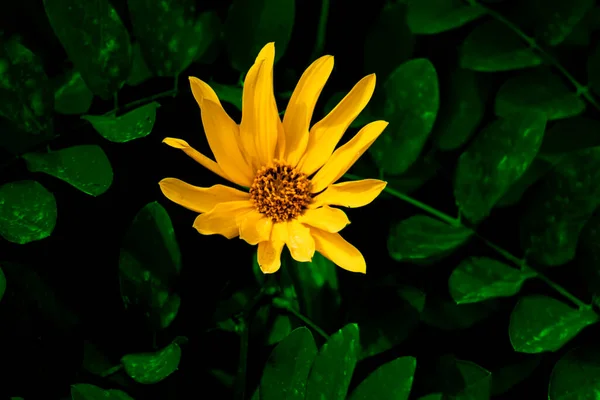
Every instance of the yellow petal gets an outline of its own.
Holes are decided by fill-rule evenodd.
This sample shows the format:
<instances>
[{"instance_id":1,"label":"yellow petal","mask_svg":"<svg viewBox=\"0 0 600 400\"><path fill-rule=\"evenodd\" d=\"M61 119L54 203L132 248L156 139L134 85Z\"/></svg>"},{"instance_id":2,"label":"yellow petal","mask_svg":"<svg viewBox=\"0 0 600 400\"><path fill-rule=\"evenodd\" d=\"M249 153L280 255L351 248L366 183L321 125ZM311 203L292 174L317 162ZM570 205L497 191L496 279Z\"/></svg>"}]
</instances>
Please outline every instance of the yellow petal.
<instances>
[{"instance_id":1,"label":"yellow petal","mask_svg":"<svg viewBox=\"0 0 600 400\"><path fill-rule=\"evenodd\" d=\"M288 237L288 223L286 222L274 223L271 233L271 239L268 241L260 242L258 246L258 263L263 273L274 273L280 268L281 264L280 258L283 247Z\"/></svg>"},{"instance_id":2,"label":"yellow petal","mask_svg":"<svg viewBox=\"0 0 600 400\"><path fill-rule=\"evenodd\" d=\"M279 133L283 134L283 130L277 109L273 88L273 68L275 53L274 43L268 43L261 51L257 57L255 63L249 70L244 83L242 106L241 138L244 148L252 152L261 166L269 164L274 158ZM254 147L253 151L247 148Z\"/></svg>"},{"instance_id":3,"label":"yellow petal","mask_svg":"<svg viewBox=\"0 0 600 400\"><path fill-rule=\"evenodd\" d=\"M194 186L175 178L165 178L158 183L162 192L168 199L186 208L200 213L204 213L213 209L217 204L225 202L240 201L249 200L249 193L244 192L224 185L216 185L206 188Z\"/></svg>"},{"instance_id":4,"label":"yellow petal","mask_svg":"<svg viewBox=\"0 0 600 400\"><path fill-rule=\"evenodd\" d=\"M342 210L330 207L326 205L316 209L309 209L298 219L301 223L333 233L341 231L344 227L350 223L350 222L346 215Z\"/></svg>"},{"instance_id":5,"label":"yellow petal","mask_svg":"<svg viewBox=\"0 0 600 400\"><path fill-rule=\"evenodd\" d=\"M281 264L281 253L284 245L283 241L276 242L270 241L266 241L258 243L257 257L258 263L261 270L264 274L268 274L277 272L280 268Z\"/></svg>"},{"instance_id":6,"label":"yellow petal","mask_svg":"<svg viewBox=\"0 0 600 400\"><path fill-rule=\"evenodd\" d=\"M293 259L300 262L309 262L311 261L315 251L315 243L311 235L309 228L303 225L297 220L288 221L288 237L286 241L287 246Z\"/></svg>"},{"instance_id":7,"label":"yellow petal","mask_svg":"<svg viewBox=\"0 0 600 400\"><path fill-rule=\"evenodd\" d=\"M185 154L186 154L200 164L214 173L229 181L233 182L226 174L217 163L204 155L193 148L185 141L181 139L166 137L162 142L174 148L183 150Z\"/></svg>"},{"instance_id":8,"label":"yellow petal","mask_svg":"<svg viewBox=\"0 0 600 400\"><path fill-rule=\"evenodd\" d=\"M309 139L308 135L309 127L317 100L322 90L332 71L334 64L334 57L327 55L314 61L302 75L289 101L283 120L283 126L286 137L286 150L285 159L290 165L295 167L305 152Z\"/></svg>"},{"instance_id":9,"label":"yellow petal","mask_svg":"<svg viewBox=\"0 0 600 400\"><path fill-rule=\"evenodd\" d=\"M216 160L224 172L236 183L242 186L250 187L253 177L253 171L247 162L240 148L239 137L239 127L229 116L222 107L215 92L209 85L197 78L189 77L193 94L201 109L201 117L207 139Z\"/></svg>"},{"instance_id":10,"label":"yellow petal","mask_svg":"<svg viewBox=\"0 0 600 400\"><path fill-rule=\"evenodd\" d=\"M209 212L199 215L195 220L193 226L199 233L206 235L220 234L229 239L233 238L239 235L239 228L237 223L242 217L242 215L248 213L254 209L253 205L248 201L232 201L218 204Z\"/></svg>"},{"instance_id":11,"label":"yellow petal","mask_svg":"<svg viewBox=\"0 0 600 400\"><path fill-rule=\"evenodd\" d=\"M314 197L313 201L309 207L314 208L320 207L324 205L334 205L352 208L361 207L370 203L383 191L388 182L374 179L365 179L363 180L343 182L329 186L325 191Z\"/></svg>"},{"instance_id":12,"label":"yellow petal","mask_svg":"<svg viewBox=\"0 0 600 400\"><path fill-rule=\"evenodd\" d=\"M379 136L388 124L388 122L382 121L374 121L364 127L350 140L345 144L337 149L322 168L315 174L311 181L311 193L318 193L339 179L360 157Z\"/></svg>"},{"instance_id":13,"label":"yellow petal","mask_svg":"<svg viewBox=\"0 0 600 400\"><path fill-rule=\"evenodd\" d=\"M374 73L365 77L356 84L353 88L327 116L313 126L310 131L308 146L306 152L299 165L302 172L308 175L312 174L326 163L346 130L354 120L367 105L374 91L376 78Z\"/></svg>"},{"instance_id":14,"label":"yellow petal","mask_svg":"<svg viewBox=\"0 0 600 400\"><path fill-rule=\"evenodd\" d=\"M315 228L310 228L315 242L316 250L335 264L344 269L353 272L366 273L366 263L364 258L358 249L341 237L339 233L331 233Z\"/></svg>"},{"instance_id":15,"label":"yellow petal","mask_svg":"<svg viewBox=\"0 0 600 400\"><path fill-rule=\"evenodd\" d=\"M243 216L242 220L238 222L239 228L239 237L251 245L255 245L260 242L267 241L270 239L273 224L272 219L267 217L255 210L253 210Z\"/></svg>"}]
</instances>

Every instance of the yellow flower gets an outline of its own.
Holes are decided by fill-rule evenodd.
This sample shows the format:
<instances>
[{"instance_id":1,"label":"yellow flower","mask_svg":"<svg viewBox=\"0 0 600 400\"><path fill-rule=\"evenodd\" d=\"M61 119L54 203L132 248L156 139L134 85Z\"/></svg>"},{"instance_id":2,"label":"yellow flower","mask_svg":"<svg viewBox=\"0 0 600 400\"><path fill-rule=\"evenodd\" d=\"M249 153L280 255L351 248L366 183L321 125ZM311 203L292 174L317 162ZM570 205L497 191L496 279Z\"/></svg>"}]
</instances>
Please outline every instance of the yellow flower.
<instances>
[{"instance_id":1,"label":"yellow flower","mask_svg":"<svg viewBox=\"0 0 600 400\"><path fill-rule=\"evenodd\" d=\"M203 235L220 234L230 239L238 236L252 245L258 245L257 259L263 273L275 273L280 267L280 258L283 246L287 245L292 257L299 262L309 262L317 251L340 267L353 272L366 272L366 263L360 251L341 237L339 233L350 221L342 210L331 206L360 207L372 202L386 186L386 182L370 179L333 184L345 173L379 136L388 124L384 121L375 121L365 126L347 143L335 149L345 131L367 104L374 91L375 75L371 74L361 79L330 113L310 128L311 118L318 98L333 68L333 56L324 56L316 60L302 75L290 99L283 121L279 118L273 87L274 43L268 43L260 52L244 81L241 124L235 123L224 110L216 94L207 83L190 76L192 93L200 107L202 123L216 162L200 153L182 139L165 138L163 143L181 150L203 166L232 183L249 189L249 193L222 184L206 188L193 186L175 178L167 178L160 181L160 188L168 199L199 214L192 226Z\"/></svg>"}]
</instances>

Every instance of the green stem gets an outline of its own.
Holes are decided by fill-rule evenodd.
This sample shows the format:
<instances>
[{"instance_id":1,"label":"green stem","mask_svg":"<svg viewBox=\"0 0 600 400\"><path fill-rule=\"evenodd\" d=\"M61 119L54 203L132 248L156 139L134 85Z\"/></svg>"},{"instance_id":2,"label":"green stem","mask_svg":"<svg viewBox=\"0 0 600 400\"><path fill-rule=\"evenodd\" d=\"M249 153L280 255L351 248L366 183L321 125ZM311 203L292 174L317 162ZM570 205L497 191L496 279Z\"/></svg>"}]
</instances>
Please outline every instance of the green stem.
<instances>
[{"instance_id":1,"label":"green stem","mask_svg":"<svg viewBox=\"0 0 600 400\"><path fill-rule=\"evenodd\" d=\"M317 325L310 319L302 314L291 306L287 300L284 300L286 304L283 308L305 324L321 336L326 340L330 339L326 332Z\"/></svg>"},{"instance_id":2,"label":"green stem","mask_svg":"<svg viewBox=\"0 0 600 400\"><path fill-rule=\"evenodd\" d=\"M178 92L177 89L172 89L154 95L152 96L137 100L129 103L124 106L117 109L116 107L112 110L102 115L106 116L116 114L117 111L125 112L140 105L144 104L149 103L158 99L171 96L172 97L176 96Z\"/></svg>"},{"instance_id":3,"label":"green stem","mask_svg":"<svg viewBox=\"0 0 600 400\"><path fill-rule=\"evenodd\" d=\"M329 8L330 7L329 0L322 0L317 35L314 48L311 56L311 60L314 60L318 57L322 55L324 48Z\"/></svg>"},{"instance_id":4,"label":"green stem","mask_svg":"<svg viewBox=\"0 0 600 400\"><path fill-rule=\"evenodd\" d=\"M108 369L100 374L101 377L105 378L109 376L114 374L119 371L123 368L122 364L119 364Z\"/></svg>"},{"instance_id":5,"label":"green stem","mask_svg":"<svg viewBox=\"0 0 600 400\"><path fill-rule=\"evenodd\" d=\"M566 298L579 307L580 310L591 309L591 306L586 304L562 287L543 274L532 267L527 265L525 261L520 259L478 234L474 229L474 234L487 245L508 260L513 263L524 271L534 274L538 278ZM410 197L391 188L387 187L383 190L392 195L433 215L452 226L469 228L462 225L459 219L455 219L446 214ZM365 179L352 174L346 174L343 176L356 180Z\"/></svg>"},{"instance_id":6,"label":"green stem","mask_svg":"<svg viewBox=\"0 0 600 400\"><path fill-rule=\"evenodd\" d=\"M477 6L485 10L488 15L504 25L515 33L535 51L537 51L545 60L559 71L575 88L578 96L582 96L595 108L600 111L600 106L596 100L591 94L586 86L581 84L560 64L558 60L551 55L543 48L538 45L534 38L528 36L516 25L499 13L481 4L476 0L468 0L472 6Z\"/></svg>"}]
</instances>

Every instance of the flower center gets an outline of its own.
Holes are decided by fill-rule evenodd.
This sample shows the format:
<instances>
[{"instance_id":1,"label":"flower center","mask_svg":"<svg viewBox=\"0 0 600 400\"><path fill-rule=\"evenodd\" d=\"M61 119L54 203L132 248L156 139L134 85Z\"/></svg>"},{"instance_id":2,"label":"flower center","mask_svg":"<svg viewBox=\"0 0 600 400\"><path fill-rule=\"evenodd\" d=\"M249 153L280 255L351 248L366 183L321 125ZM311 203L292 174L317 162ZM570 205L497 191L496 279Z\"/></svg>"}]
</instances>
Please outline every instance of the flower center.
<instances>
[{"instance_id":1,"label":"flower center","mask_svg":"<svg viewBox=\"0 0 600 400\"><path fill-rule=\"evenodd\" d=\"M293 219L302 214L313 199L310 192L311 184L306 175L287 165L278 160L274 160L273 165L259 169L250 188L250 198L259 212L269 217L275 222L285 221Z\"/></svg>"}]
</instances>

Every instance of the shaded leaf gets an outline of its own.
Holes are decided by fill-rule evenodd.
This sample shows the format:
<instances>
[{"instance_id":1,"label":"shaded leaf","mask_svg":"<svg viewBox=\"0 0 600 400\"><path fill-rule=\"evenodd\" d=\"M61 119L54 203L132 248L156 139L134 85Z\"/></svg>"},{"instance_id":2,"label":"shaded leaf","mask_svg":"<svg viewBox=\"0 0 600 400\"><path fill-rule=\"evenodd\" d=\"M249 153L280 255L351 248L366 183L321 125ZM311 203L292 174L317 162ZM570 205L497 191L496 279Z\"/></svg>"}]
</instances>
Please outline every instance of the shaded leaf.
<instances>
[{"instance_id":1,"label":"shaded leaf","mask_svg":"<svg viewBox=\"0 0 600 400\"><path fill-rule=\"evenodd\" d=\"M541 265L551 266L564 264L574 258L578 238L581 230L596 208L600 201L600 146L570 153L562 158L560 162L548 173L542 178L523 213L520 221L521 245L527 252L527 256Z\"/></svg>"},{"instance_id":2,"label":"shaded leaf","mask_svg":"<svg viewBox=\"0 0 600 400\"><path fill-rule=\"evenodd\" d=\"M399 175L380 174L379 178L388 182L387 188L395 190L405 194L409 194L417 190L430 180L435 177L442 165L436 160L427 156L420 158L403 173ZM380 196L383 199L391 199L395 197L384 191ZM376 172L375 174L364 174L360 176L379 176Z\"/></svg>"},{"instance_id":3,"label":"shaded leaf","mask_svg":"<svg viewBox=\"0 0 600 400\"><path fill-rule=\"evenodd\" d=\"M584 328L598 321L598 316L591 310L577 310L560 301L550 297L539 295L532 295L521 298L511 313L509 329L509 335L511 343L515 351L525 353L540 353L548 351L555 352L573 338Z\"/></svg>"},{"instance_id":4,"label":"shaded leaf","mask_svg":"<svg viewBox=\"0 0 600 400\"><path fill-rule=\"evenodd\" d=\"M600 29L600 7L596 6L588 11L580 22L576 25L568 36L564 40L562 44L566 46L575 46L588 48L590 44L593 33L599 29Z\"/></svg>"},{"instance_id":5,"label":"shaded leaf","mask_svg":"<svg viewBox=\"0 0 600 400\"><path fill-rule=\"evenodd\" d=\"M388 250L391 257L397 261L414 261L423 260L447 254L466 242L472 236L473 232L468 228L461 226L455 227L433 218L423 215L415 215L396 224L392 227L388 241Z\"/></svg>"},{"instance_id":6,"label":"shaded leaf","mask_svg":"<svg viewBox=\"0 0 600 400\"><path fill-rule=\"evenodd\" d=\"M507 117L515 113L528 112L541 112L545 114L548 120L552 120L571 117L581 114L586 109L586 103L569 87L563 82L562 78L546 68L542 68L523 72L519 75L509 79L500 87L495 100L495 115Z\"/></svg>"},{"instance_id":7,"label":"shaded leaf","mask_svg":"<svg viewBox=\"0 0 600 400\"><path fill-rule=\"evenodd\" d=\"M154 384L159 382L166 378L178 369L181 357L181 349L177 343L171 343L170 345L154 353L147 353L129 354L122 357L121 362L126 373L134 380L139 383L146 384Z\"/></svg>"},{"instance_id":8,"label":"shaded leaf","mask_svg":"<svg viewBox=\"0 0 600 400\"><path fill-rule=\"evenodd\" d=\"M591 147L600 146L600 121L582 116L575 117L556 121L546 132L540 149L540 153L545 154L562 154Z\"/></svg>"},{"instance_id":9,"label":"shaded leaf","mask_svg":"<svg viewBox=\"0 0 600 400\"><path fill-rule=\"evenodd\" d=\"M275 42L276 46L275 63L279 60L285 52L290 39L295 18L295 0L234 0L225 23L224 32L227 51L233 67L238 71L246 72L253 63L258 53L266 43Z\"/></svg>"},{"instance_id":10,"label":"shaded leaf","mask_svg":"<svg viewBox=\"0 0 600 400\"><path fill-rule=\"evenodd\" d=\"M57 113L69 115L76 115L86 113L89 109L92 103L93 98L93 94L87 86L78 71L74 70L70 70L61 77L54 93L54 108Z\"/></svg>"},{"instance_id":11,"label":"shaded leaf","mask_svg":"<svg viewBox=\"0 0 600 400\"><path fill-rule=\"evenodd\" d=\"M600 349L596 346L591 346L587 345L573 349L567 353L556 363L551 374L548 392L548 400L568 400L591 399L597 398L600 388Z\"/></svg>"},{"instance_id":12,"label":"shaded leaf","mask_svg":"<svg viewBox=\"0 0 600 400\"><path fill-rule=\"evenodd\" d=\"M57 210L56 201L53 194L36 181L30 180L24 180L7 183L0 187L0 235L8 241L19 244L24 244L50 237L55 227L57 218Z\"/></svg>"},{"instance_id":13,"label":"shaded leaf","mask_svg":"<svg viewBox=\"0 0 600 400\"><path fill-rule=\"evenodd\" d=\"M414 49L415 40L406 22L406 15L407 7L405 4L389 2L382 9L376 21L374 22L365 39L364 48L364 70L370 73L376 73L377 79L383 82L396 67L410 59ZM389 48L395 49L390 53Z\"/></svg>"},{"instance_id":14,"label":"shaded leaf","mask_svg":"<svg viewBox=\"0 0 600 400\"><path fill-rule=\"evenodd\" d=\"M358 386L352 393L348 400L368 400L372 399L385 400L408 400L412 386L414 374L416 366L416 359L413 357L400 357L383 365L378 368L365 379Z\"/></svg>"},{"instance_id":15,"label":"shaded leaf","mask_svg":"<svg viewBox=\"0 0 600 400\"><path fill-rule=\"evenodd\" d=\"M596 212L587 222L582 230L577 249L577 256L576 260L578 268L577 271L583 279L582 280L589 294L597 300L600 296L600 270L597 265L600 265L600 213Z\"/></svg>"},{"instance_id":16,"label":"shaded leaf","mask_svg":"<svg viewBox=\"0 0 600 400\"><path fill-rule=\"evenodd\" d=\"M152 77L152 73L143 57L141 49L139 42L134 42L132 45L132 62L130 71L129 75L127 79L127 84L131 86L136 86L142 83L151 77Z\"/></svg>"},{"instance_id":17,"label":"shaded leaf","mask_svg":"<svg viewBox=\"0 0 600 400\"><path fill-rule=\"evenodd\" d=\"M600 95L600 43L599 41L589 55L586 66L587 68L587 72L588 82L591 89L598 95Z\"/></svg>"},{"instance_id":18,"label":"shaded leaf","mask_svg":"<svg viewBox=\"0 0 600 400\"><path fill-rule=\"evenodd\" d=\"M51 83L43 68L40 58L16 40L0 41L0 103L0 116L10 121L14 126L14 132L9 132L6 128L0 137L0 144L12 153L19 154L34 146L49 140L53 135L53 120L54 98Z\"/></svg>"},{"instance_id":19,"label":"shaded leaf","mask_svg":"<svg viewBox=\"0 0 600 400\"><path fill-rule=\"evenodd\" d=\"M528 188L532 186L547 173L552 167L551 163L540 158L535 158L524 173L513 183L495 205L496 208L512 206L518 203Z\"/></svg>"},{"instance_id":20,"label":"shaded leaf","mask_svg":"<svg viewBox=\"0 0 600 400\"><path fill-rule=\"evenodd\" d=\"M494 299L478 303L457 304L451 299L447 299L432 295L428 295L423 312L421 316L424 323L442 330L449 331L466 329L487 318L498 309L498 301Z\"/></svg>"},{"instance_id":21,"label":"shaded leaf","mask_svg":"<svg viewBox=\"0 0 600 400\"><path fill-rule=\"evenodd\" d=\"M292 331L292 325L289 316L285 315L277 315L274 319L269 333L267 339L267 345L271 345L275 344L279 342L289 335Z\"/></svg>"},{"instance_id":22,"label":"shaded leaf","mask_svg":"<svg viewBox=\"0 0 600 400\"><path fill-rule=\"evenodd\" d=\"M46 13L51 26L66 52L90 90L104 99L109 99L122 87L130 72L131 60L131 45L129 35L118 14L108 0L99 0L84 3L77 0L43 0Z\"/></svg>"},{"instance_id":23,"label":"shaded leaf","mask_svg":"<svg viewBox=\"0 0 600 400\"><path fill-rule=\"evenodd\" d=\"M449 400L486 400L490 399L491 385L491 373L484 368L470 361L460 360L453 357L443 357L440 363L442 383L446 395Z\"/></svg>"},{"instance_id":24,"label":"shaded leaf","mask_svg":"<svg viewBox=\"0 0 600 400\"><path fill-rule=\"evenodd\" d=\"M572 31L581 21L585 15L594 5L595 0L574 0L570 1L554 0L526 0L520 6L522 12L526 10L525 14L529 20L529 23L533 25L535 30L535 36L545 43L554 46L560 44Z\"/></svg>"},{"instance_id":25,"label":"shaded leaf","mask_svg":"<svg viewBox=\"0 0 600 400\"><path fill-rule=\"evenodd\" d=\"M454 150L465 144L481 122L485 109L485 96L475 73L466 69L456 68L451 73L446 90L442 90L443 95L441 102L440 112L432 133L436 146L442 150Z\"/></svg>"},{"instance_id":26,"label":"shaded leaf","mask_svg":"<svg viewBox=\"0 0 600 400\"><path fill-rule=\"evenodd\" d=\"M413 33L418 34L436 34L460 27L484 15L486 10L477 4L470 5L461 0L414 0L408 2L407 23Z\"/></svg>"},{"instance_id":27,"label":"shaded leaf","mask_svg":"<svg viewBox=\"0 0 600 400\"><path fill-rule=\"evenodd\" d=\"M538 112L515 114L493 121L473 140L469 146L461 155L458 162L454 184L454 194L461 213L471 221L477 223L487 217L496 203L514 182L523 174L534 159L542 142L546 123L544 115Z\"/></svg>"},{"instance_id":28,"label":"shaded leaf","mask_svg":"<svg viewBox=\"0 0 600 400\"><path fill-rule=\"evenodd\" d=\"M6 290L6 278L4 273L2 269L0 267L0 300L2 300L2 296L3 297Z\"/></svg>"},{"instance_id":29,"label":"shaded leaf","mask_svg":"<svg viewBox=\"0 0 600 400\"><path fill-rule=\"evenodd\" d=\"M439 94L437 73L432 63L428 59L421 58L408 61L396 68L383 85L379 101L383 103L383 119L391 123L376 142L372 144L369 150L379 168L383 169L385 173L395 175L405 172L418 158L428 138L437 115L439 104Z\"/></svg>"},{"instance_id":30,"label":"shaded leaf","mask_svg":"<svg viewBox=\"0 0 600 400\"><path fill-rule=\"evenodd\" d=\"M260 400L290 400L295 399L299 400L304 399L309 372L312 364L317 354L317 348L311 333L307 328L303 327L294 330L275 347L270 356L265 367L260 383Z\"/></svg>"},{"instance_id":31,"label":"shaded leaf","mask_svg":"<svg viewBox=\"0 0 600 400\"><path fill-rule=\"evenodd\" d=\"M541 356L537 355L528 355L523 360L512 364L505 365L492 371L492 395L495 396L506 393L516 385L522 382L530 376L537 368L540 364L541 360Z\"/></svg>"},{"instance_id":32,"label":"shaded leaf","mask_svg":"<svg viewBox=\"0 0 600 400\"><path fill-rule=\"evenodd\" d=\"M148 0L127 0L128 7L133 27L133 31L140 44L143 56L149 68L158 76L176 76L188 67L197 56L203 53L209 46L214 38L207 25L200 20L196 18L196 8L194 0L166 0L162 1Z\"/></svg>"},{"instance_id":33,"label":"shaded leaf","mask_svg":"<svg viewBox=\"0 0 600 400\"><path fill-rule=\"evenodd\" d=\"M22 156L27 163L27 168L32 172L42 172L53 176L66 182L85 193L93 196L97 196L106 192L112 184L113 178L113 172L111 164L102 148L96 145L80 145L46 153L28 153Z\"/></svg>"},{"instance_id":34,"label":"shaded leaf","mask_svg":"<svg viewBox=\"0 0 600 400\"><path fill-rule=\"evenodd\" d=\"M527 273L490 258L484 257L471 257L462 261L452 273L449 279L449 293L457 304L471 303L480 302L492 298L513 296L519 292L524 281L535 276L535 273Z\"/></svg>"},{"instance_id":35,"label":"shaded leaf","mask_svg":"<svg viewBox=\"0 0 600 400\"><path fill-rule=\"evenodd\" d=\"M352 376L357 362L360 349L358 324L348 324L333 335L329 339L322 347L315 359L308 380L305 400L321 400L325 398L329 400L345 400Z\"/></svg>"},{"instance_id":36,"label":"shaded leaf","mask_svg":"<svg viewBox=\"0 0 600 400\"><path fill-rule=\"evenodd\" d=\"M152 102L119 116L109 115L98 115L100 116L86 115L80 118L89 121L97 132L106 139L112 142L122 143L148 136L153 129L156 118L156 109L161 105L156 102Z\"/></svg>"},{"instance_id":37,"label":"shaded leaf","mask_svg":"<svg viewBox=\"0 0 600 400\"><path fill-rule=\"evenodd\" d=\"M531 49L517 34L501 23L495 20L490 20L479 25L473 29L463 42L460 51L460 66L467 69L483 72L488 72L505 71L537 66L542 64L542 58Z\"/></svg>"},{"instance_id":38,"label":"shaded leaf","mask_svg":"<svg viewBox=\"0 0 600 400\"><path fill-rule=\"evenodd\" d=\"M149 317L153 325L164 328L166 323L173 320L179 304L179 299L173 298L178 295L173 292L173 287L181 269L181 255L170 218L165 209L156 202L151 202L139 211L128 230L123 240L120 254L119 265L121 293L126 307L132 305L138 307L143 314ZM170 303L174 301L175 305Z\"/></svg>"},{"instance_id":39,"label":"shaded leaf","mask_svg":"<svg viewBox=\"0 0 600 400\"><path fill-rule=\"evenodd\" d=\"M212 81L209 84L211 88L215 91L220 101L228 103L234 105L240 112L242 109L242 88L238 86L230 85L225 85Z\"/></svg>"},{"instance_id":40,"label":"shaded leaf","mask_svg":"<svg viewBox=\"0 0 600 400\"><path fill-rule=\"evenodd\" d=\"M133 398L126 394L126 393L116 389L105 390L91 384L79 383L81 384L75 384L71 386L71 396L72 400L133 400Z\"/></svg>"},{"instance_id":41,"label":"shaded leaf","mask_svg":"<svg viewBox=\"0 0 600 400\"><path fill-rule=\"evenodd\" d=\"M443 400L443 394L441 393L433 393L431 394L429 394L421 397L417 400Z\"/></svg>"}]
</instances>

